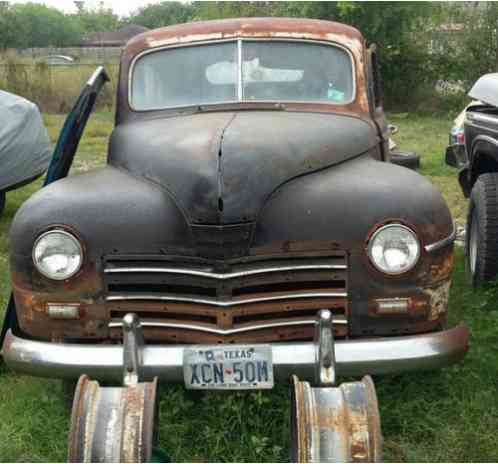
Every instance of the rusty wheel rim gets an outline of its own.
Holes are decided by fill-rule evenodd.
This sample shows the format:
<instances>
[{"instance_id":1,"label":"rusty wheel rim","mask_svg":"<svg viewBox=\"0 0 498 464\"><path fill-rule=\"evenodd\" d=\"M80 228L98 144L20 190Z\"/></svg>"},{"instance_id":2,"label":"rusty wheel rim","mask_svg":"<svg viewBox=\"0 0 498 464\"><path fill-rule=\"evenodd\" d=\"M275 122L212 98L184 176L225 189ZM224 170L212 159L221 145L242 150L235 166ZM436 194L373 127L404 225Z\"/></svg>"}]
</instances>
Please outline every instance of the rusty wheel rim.
<instances>
[{"instance_id":1,"label":"rusty wheel rim","mask_svg":"<svg viewBox=\"0 0 498 464\"><path fill-rule=\"evenodd\" d=\"M369 432L370 441L369 446L370 453L369 454L369 462L378 462L382 460L382 449L383 441L381 427L380 414L378 404L378 400L374 383L371 377L368 375L362 378L362 382L365 387L367 409Z\"/></svg>"},{"instance_id":2,"label":"rusty wheel rim","mask_svg":"<svg viewBox=\"0 0 498 464\"><path fill-rule=\"evenodd\" d=\"M149 462L152 455L152 449L156 442L157 423L158 421L156 396L157 386L157 378L152 382L146 382L124 387L101 387L98 382L90 380L85 375L79 379L74 398L68 446L68 462Z\"/></svg>"},{"instance_id":3,"label":"rusty wheel rim","mask_svg":"<svg viewBox=\"0 0 498 464\"><path fill-rule=\"evenodd\" d=\"M305 405L305 394L303 386L304 383L299 381L298 377L293 375L291 379L291 401L290 405L291 417L290 425L291 431L291 462L309 462L310 460L307 450L311 449L308 442L309 432L306 427L308 423Z\"/></svg>"},{"instance_id":4,"label":"rusty wheel rim","mask_svg":"<svg viewBox=\"0 0 498 464\"><path fill-rule=\"evenodd\" d=\"M300 382L297 376L292 376L291 389L291 458L293 462L302 462L304 463L320 461L319 448L319 436L320 432L319 425L319 418L317 412L315 397L313 390L308 382Z\"/></svg>"},{"instance_id":5,"label":"rusty wheel rim","mask_svg":"<svg viewBox=\"0 0 498 464\"><path fill-rule=\"evenodd\" d=\"M358 382L344 383L337 387L312 388L308 382L301 382L293 375L291 383L291 461L297 462L378 462L381 458L382 439L376 391L372 380L368 375Z\"/></svg>"}]
</instances>

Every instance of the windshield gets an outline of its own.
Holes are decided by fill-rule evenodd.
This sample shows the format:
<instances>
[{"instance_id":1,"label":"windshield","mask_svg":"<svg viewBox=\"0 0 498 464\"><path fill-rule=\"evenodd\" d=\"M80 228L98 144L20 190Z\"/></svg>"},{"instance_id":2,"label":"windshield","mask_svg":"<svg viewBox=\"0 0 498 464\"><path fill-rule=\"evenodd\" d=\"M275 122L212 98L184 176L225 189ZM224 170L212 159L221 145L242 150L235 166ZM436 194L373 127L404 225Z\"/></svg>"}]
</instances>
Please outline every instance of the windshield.
<instances>
[{"instance_id":1,"label":"windshield","mask_svg":"<svg viewBox=\"0 0 498 464\"><path fill-rule=\"evenodd\" d=\"M148 110L175 107L213 104L242 101L274 101L319 102L338 104L349 104L354 98L354 84L352 63L349 53L336 46L310 42L258 41L244 40L165 49L145 55L138 60L133 68L130 104L136 110Z\"/></svg>"}]
</instances>

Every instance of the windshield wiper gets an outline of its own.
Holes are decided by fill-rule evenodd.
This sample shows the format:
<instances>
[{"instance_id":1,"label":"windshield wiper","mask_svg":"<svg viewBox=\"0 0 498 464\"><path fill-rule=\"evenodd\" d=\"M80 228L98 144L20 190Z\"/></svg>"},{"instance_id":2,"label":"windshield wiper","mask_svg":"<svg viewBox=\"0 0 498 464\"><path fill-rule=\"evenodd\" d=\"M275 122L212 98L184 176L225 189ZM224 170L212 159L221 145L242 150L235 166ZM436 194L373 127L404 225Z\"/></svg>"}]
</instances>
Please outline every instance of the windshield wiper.
<instances>
[{"instance_id":1,"label":"windshield wiper","mask_svg":"<svg viewBox=\"0 0 498 464\"><path fill-rule=\"evenodd\" d=\"M279 102L275 103L269 102L247 101L242 101L242 102L219 104L200 105L192 106L191 109L194 112L198 111L199 112L216 111L226 107L231 109L246 110L270 110L268 111L277 110L283 111L287 110L286 104ZM236 107L239 105L245 103L256 103L267 105L263 107Z\"/></svg>"}]
</instances>

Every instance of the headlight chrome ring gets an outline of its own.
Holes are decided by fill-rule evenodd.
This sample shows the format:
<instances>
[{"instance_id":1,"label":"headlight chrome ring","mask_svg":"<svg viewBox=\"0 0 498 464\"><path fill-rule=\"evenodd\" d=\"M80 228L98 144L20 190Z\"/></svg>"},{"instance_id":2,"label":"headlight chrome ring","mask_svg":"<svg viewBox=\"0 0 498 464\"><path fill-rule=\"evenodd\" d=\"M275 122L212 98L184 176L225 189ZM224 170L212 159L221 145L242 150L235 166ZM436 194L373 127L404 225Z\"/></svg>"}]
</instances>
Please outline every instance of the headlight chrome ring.
<instances>
[{"instance_id":1,"label":"headlight chrome ring","mask_svg":"<svg viewBox=\"0 0 498 464\"><path fill-rule=\"evenodd\" d=\"M35 241L32 252L32 258L36 269L44 276L52 280L61 281L66 280L72 277L81 269L83 262L83 248L79 239L71 233L61 228L49 230L41 234Z\"/></svg>"},{"instance_id":2,"label":"headlight chrome ring","mask_svg":"<svg viewBox=\"0 0 498 464\"><path fill-rule=\"evenodd\" d=\"M416 233L410 228L400 223L389 223L389 224L379 227L371 236L368 242L367 254L372 265L379 271L388 275L395 276L407 273L415 267L419 260L421 251L421 247L419 239Z\"/></svg>"}]
</instances>

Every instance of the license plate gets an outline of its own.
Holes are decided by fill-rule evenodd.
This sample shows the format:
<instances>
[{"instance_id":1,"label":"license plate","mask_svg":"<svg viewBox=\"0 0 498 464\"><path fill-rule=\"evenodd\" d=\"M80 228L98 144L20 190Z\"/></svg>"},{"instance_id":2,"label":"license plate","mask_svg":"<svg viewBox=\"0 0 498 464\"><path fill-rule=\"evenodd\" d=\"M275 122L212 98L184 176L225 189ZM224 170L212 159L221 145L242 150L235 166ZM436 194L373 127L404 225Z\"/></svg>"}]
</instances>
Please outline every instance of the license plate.
<instances>
[{"instance_id":1,"label":"license plate","mask_svg":"<svg viewBox=\"0 0 498 464\"><path fill-rule=\"evenodd\" d=\"M201 346L184 350L183 360L184 380L187 389L222 389L227 390L238 389L271 389L274 385L271 345L230 345L223 347L219 346Z\"/></svg>"}]
</instances>

